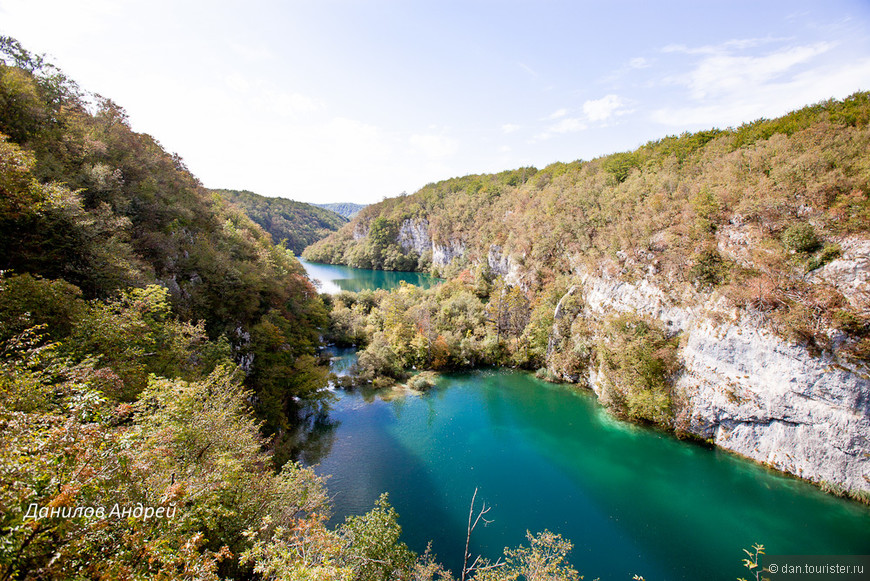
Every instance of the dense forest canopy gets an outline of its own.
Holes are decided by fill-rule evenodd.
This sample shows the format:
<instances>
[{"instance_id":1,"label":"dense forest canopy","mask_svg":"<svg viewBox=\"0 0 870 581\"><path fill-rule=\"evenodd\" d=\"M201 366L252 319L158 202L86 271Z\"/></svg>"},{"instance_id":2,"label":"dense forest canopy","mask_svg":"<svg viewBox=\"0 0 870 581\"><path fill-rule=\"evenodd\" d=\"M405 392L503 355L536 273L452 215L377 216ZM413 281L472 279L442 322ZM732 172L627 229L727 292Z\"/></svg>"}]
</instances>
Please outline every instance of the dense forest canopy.
<instances>
[{"instance_id":1,"label":"dense forest canopy","mask_svg":"<svg viewBox=\"0 0 870 581\"><path fill-rule=\"evenodd\" d=\"M226 200L242 209L247 216L271 235L274 244L282 244L296 255L300 255L305 247L325 237L349 221L339 213L317 205L303 203L281 198L264 197L248 191L218 189L212 191L218 194Z\"/></svg>"}]
</instances>

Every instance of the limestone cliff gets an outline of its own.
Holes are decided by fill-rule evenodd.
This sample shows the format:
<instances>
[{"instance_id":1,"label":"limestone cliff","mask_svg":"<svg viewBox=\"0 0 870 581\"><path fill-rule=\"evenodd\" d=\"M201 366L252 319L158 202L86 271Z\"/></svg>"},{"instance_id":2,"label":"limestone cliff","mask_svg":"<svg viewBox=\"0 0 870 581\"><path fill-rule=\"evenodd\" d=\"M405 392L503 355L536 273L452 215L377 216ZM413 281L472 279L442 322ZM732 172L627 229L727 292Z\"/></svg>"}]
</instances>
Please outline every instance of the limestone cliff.
<instances>
[{"instance_id":1,"label":"limestone cliff","mask_svg":"<svg viewBox=\"0 0 870 581\"><path fill-rule=\"evenodd\" d=\"M585 312L578 316L601 317L613 312L634 311L659 319L674 333L682 336L680 356L684 368L675 386L684 403L678 419L679 427L718 446L777 469L837 490L870 491L870 376L866 370L827 354L818 357L805 347L786 341L769 330L761 317L729 306L714 296L698 295L695 302L678 301L646 279L630 283L602 273L584 273L581 277ZM589 383L598 392L597 374L591 369Z\"/></svg>"}]
</instances>

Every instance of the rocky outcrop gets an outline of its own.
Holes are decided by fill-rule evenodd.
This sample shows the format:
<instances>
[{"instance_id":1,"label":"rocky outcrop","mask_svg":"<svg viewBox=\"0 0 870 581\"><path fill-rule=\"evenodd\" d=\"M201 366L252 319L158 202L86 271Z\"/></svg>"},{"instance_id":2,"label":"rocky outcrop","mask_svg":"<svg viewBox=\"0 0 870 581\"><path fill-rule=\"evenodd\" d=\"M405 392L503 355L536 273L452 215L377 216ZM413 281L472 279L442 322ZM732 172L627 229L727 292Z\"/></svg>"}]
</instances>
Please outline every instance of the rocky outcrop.
<instances>
[{"instance_id":1,"label":"rocky outcrop","mask_svg":"<svg viewBox=\"0 0 870 581\"><path fill-rule=\"evenodd\" d=\"M354 241L359 241L364 239L368 236L369 230L368 226L361 222L357 223L352 232L352 236Z\"/></svg>"},{"instance_id":2,"label":"rocky outcrop","mask_svg":"<svg viewBox=\"0 0 870 581\"><path fill-rule=\"evenodd\" d=\"M400 245L405 252L413 251L420 255L428 250L432 250L432 241L429 232L429 221L424 219L416 221L407 219L402 222L399 229L398 240Z\"/></svg>"},{"instance_id":3,"label":"rocky outcrop","mask_svg":"<svg viewBox=\"0 0 870 581\"><path fill-rule=\"evenodd\" d=\"M852 238L839 242L843 253L839 258L814 271L810 278L811 282L822 282L835 286L856 310L870 315L870 240L864 240Z\"/></svg>"},{"instance_id":4,"label":"rocky outcrop","mask_svg":"<svg viewBox=\"0 0 870 581\"><path fill-rule=\"evenodd\" d=\"M562 303L569 297L582 292L583 310L579 315L596 320L620 312L635 312L660 320L673 334L681 336L680 357L684 368L674 387L680 404L677 427L726 449L777 469L814 482L853 492L870 492L870 375L830 356L817 357L802 346L790 343L766 328L762 320L745 311L730 307L725 301L684 288L685 295L676 297L647 279L627 282L614 275L582 273L580 287L572 287L559 303L554 314L554 334L565 327ZM600 381L595 369L589 369L589 385L600 394ZM833 264L826 277L844 270ZM842 261L860 261L845 252ZM551 334L551 344L562 339Z\"/></svg>"},{"instance_id":5,"label":"rocky outcrop","mask_svg":"<svg viewBox=\"0 0 870 581\"><path fill-rule=\"evenodd\" d=\"M432 265L440 267L447 266L454 260L462 257L466 251L465 245L460 240L451 240L443 244L436 243L432 240L429 223L427 219L417 220L406 219L400 224L397 240L404 252L415 252L421 256L430 250L432 258Z\"/></svg>"},{"instance_id":6,"label":"rocky outcrop","mask_svg":"<svg viewBox=\"0 0 870 581\"><path fill-rule=\"evenodd\" d=\"M846 489L870 491L870 379L829 357L814 357L803 347L788 343L744 316L728 323L717 323L710 319L695 319L689 329L686 342L681 352L685 370L676 387L688 396L688 430L722 447L788 473L816 482L833 484Z\"/></svg>"},{"instance_id":7,"label":"rocky outcrop","mask_svg":"<svg viewBox=\"0 0 870 581\"><path fill-rule=\"evenodd\" d=\"M457 240L452 240L442 245L433 243L432 248L432 263L436 266L447 266L454 260L462 257L465 253L466 249L464 244Z\"/></svg>"}]
</instances>

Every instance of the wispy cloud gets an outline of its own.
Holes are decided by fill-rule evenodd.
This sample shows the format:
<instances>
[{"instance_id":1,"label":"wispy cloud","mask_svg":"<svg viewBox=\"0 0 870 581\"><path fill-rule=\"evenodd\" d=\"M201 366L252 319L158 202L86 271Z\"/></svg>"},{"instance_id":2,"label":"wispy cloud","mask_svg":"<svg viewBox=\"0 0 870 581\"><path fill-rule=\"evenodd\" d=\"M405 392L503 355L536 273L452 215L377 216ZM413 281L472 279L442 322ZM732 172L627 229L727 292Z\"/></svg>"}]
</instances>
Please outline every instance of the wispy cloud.
<instances>
[{"instance_id":1,"label":"wispy cloud","mask_svg":"<svg viewBox=\"0 0 870 581\"><path fill-rule=\"evenodd\" d=\"M570 115L571 110L567 108L561 108L543 119L547 121L556 121L549 125L540 133L535 136L533 141L545 140L559 134L575 133L587 130L593 125L604 126L612 119L632 112L626 105L625 101L617 95L609 94L599 99L586 101L581 105L582 115Z\"/></svg>"},{"instance_id":2,"label":"wispy cloud","mask_svg":"<svg viewBox=\"0 0 870 581\"><path fill-rule=\"evenodd\" d=\"M797 46L789 46L754 54L745 54L748 50L762 45L771 39L734 40L716 46L692 48L681 46L665 47L670 52L677 52L698 57L688 73L665 79L663 83L686 87L687 91L685 105L681 107L664 107L653 111L651 118L657 122L674 126L699 125L733 125L760 117L778 115L801 106L837 95L842 96L856 90L870 86L870 58L853 62L832 64L830 58L824 57L836 47L836 42L819 42Z\"/></svg>"},{"instance_id":3,"label":"wispy cloud","mask_svg":"<svg viewBox=\"0 0 870 581\"><path fill-rule=\"evenodd\" d=\"M786 41L790 39L779 37L765 37L763 38L733 39L728 40L716 45L705 45L694 47L689 47L683 44L671 44L666 46L661 49L662 53L706 54L722 54L729 53L735 50L744 50L768 44Z\"/></svg>"},{"instance_id":4,"label":"wispy cloud","mask_svg":"<svg viewBox=\"0 0 870 581\"><path fill-rule=\"evenodd\" d=\"M535 77L539 76L538 75L536 71L526 64L522 62L517 62L517 66L526 72Z\"/></svg>"},{"instance_id":5,"label":"wispy cloud","mask_svg":"<svg viewBox=\"0 0 870 581\"><path fill-rule=\"evenodd\" d=\"M583 111L586 117L590 121L606 121L614 116L626 113L623 101L618 95L611 94L597 100L587 100L583 105Z\"/></svg>"},{"instance_id":6,"label":"wispy cloud","mask_svg":"<svg viewBox=\"0 0 870 581\"><path fill-rule=\"evenodd\" d=\"M514 124L505 124L501 126L502 131L504 134L508 134L513 133L517 131L521 128L521 126Z\"/></svg>"},{"instance_id":7,"label":"wispy cloud","mask_svg":"<svg viewBox=\"0 0 870 581\"><path fill-rule=\"evenodd\" d=\"M572 133L582 131L588 128L588 126L584 119L577 117L568 117L562 119L557 123L549 127L547 131L550 133L560 134L565 133Z\"/></svg>"},{"instance_id":8,"label":"wispy cloud","mask_svg":"<svg viewBox=\"0 0 870 581\"><path fill-rule=\"evenodd\" d=\"M734 91L745 91L777 80L799 65L807 63L815 57L828 51L833 47L832 43L821 42L811 45L783 49L764 56L738 56L727 54L712 53L698 64L695 69L679 81L689 87L691 97L695 99L703 99L709 96L713 97Z\"/></svg>"},{"instance_id":9,"label":"wispy cloud","mask_svg":"<svg viewBox=\"0 0 870 581\"><path fill-rule=\"evenodd\" d=\"M411 136L409 140L411 144L429 158L434 159L438 159L448 157L454 154L458 149L458 142L454 139L443 135L425 134L416 134Z\"/></svg>"}]
</instances>

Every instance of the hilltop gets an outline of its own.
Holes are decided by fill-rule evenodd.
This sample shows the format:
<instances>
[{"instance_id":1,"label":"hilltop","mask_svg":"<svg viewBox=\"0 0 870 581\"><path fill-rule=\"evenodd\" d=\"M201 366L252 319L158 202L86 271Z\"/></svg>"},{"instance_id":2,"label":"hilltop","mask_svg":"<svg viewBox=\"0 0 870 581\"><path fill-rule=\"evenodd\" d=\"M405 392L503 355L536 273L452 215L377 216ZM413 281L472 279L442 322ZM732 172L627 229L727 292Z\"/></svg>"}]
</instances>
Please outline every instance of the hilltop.
<instances>
[{"instance_id":1,"label":"hilltop","mask_svg":"<svg viewBox=\"0 0 870 581\"><path fill-rule=\"evenodd\" d=\"M348 219L352 219L354 217L366 206L361 204L351 203L331 203L327 204L315 204L319 207L330 210Z\"/></svg>"},{"instance_id":2,"label":"hilltop","mask_svg":"<svg viewBox=\"0 0 870 581\"><path fill-rule=\"evenodd\" d=\"M347 223L348 219L330 209L319 206L277 197L266 197L247 191L217 189L212 191L243 210L247 216L271 235L273 243L278 244L285 243L286 247L298 255L309 245L325 237Z\"/></svg>"}]
</instances>

